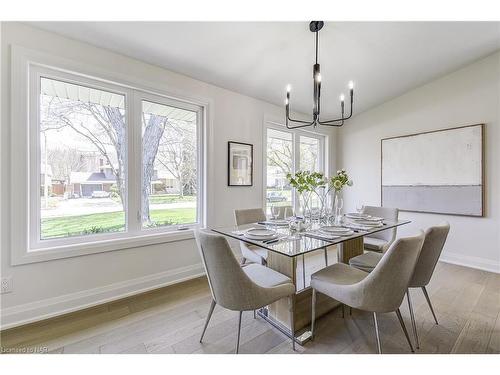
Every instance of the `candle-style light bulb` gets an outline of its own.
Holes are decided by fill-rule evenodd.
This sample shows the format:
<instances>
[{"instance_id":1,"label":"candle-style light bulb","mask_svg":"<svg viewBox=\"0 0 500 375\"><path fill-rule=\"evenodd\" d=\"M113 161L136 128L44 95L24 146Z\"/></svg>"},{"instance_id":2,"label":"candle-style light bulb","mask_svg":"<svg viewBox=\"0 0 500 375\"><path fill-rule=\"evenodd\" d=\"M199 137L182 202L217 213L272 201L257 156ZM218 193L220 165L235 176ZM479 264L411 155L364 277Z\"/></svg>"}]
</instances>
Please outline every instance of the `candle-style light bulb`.
<instances>
[{"instance_id":1,"label":"candle-style light bulb","mask_svg":"<svg viewBox=\"0 0 500 375\"><path fill-rule=\"evenodd\" d=\"M289 102L289 98L286 98L285 101L285 106L288 106Z\"/></svg>"},{"instance_id":2,"label":"candle-style light bulb","mask_svg":"<svg viewBox=\"0 0 500 375\"><path fill-rule=\"evenodd\" d=\"M291 86L289 83L286 87L287 94L288 92L289 94L291 90Z\"/></svg>"},{"instance_id":3,"label":"candle-style light bulb","mask_svg":"<svg viewBox=\"0 0 500 375\"><path fill-rule=\"evenodd\" d=\"M345 95L343 94L341 94L339 98L341 102L344 102L345 100Z\"/></svg>"},{"instance_id":4,"label":"candle-style light bulb","mask_svg":"<svg viewBox=\"0 0 500 375\"><path fill-rule=\"evenodd\" d=\"M354 83L351 79L351 81L349 81L348 86L351 91L352 91L354 87Z\"/></svg>"},{"instance_id":5,"label":"candle-style light bulb","mask_svg":"<svg viewBox=\"0 0 500 375\"><path fill-rule=\"evenodd\" d=\"M316 76L316 80L318 83L321 82L321 75L319 72Z\"/></svg>"}]
</instances>

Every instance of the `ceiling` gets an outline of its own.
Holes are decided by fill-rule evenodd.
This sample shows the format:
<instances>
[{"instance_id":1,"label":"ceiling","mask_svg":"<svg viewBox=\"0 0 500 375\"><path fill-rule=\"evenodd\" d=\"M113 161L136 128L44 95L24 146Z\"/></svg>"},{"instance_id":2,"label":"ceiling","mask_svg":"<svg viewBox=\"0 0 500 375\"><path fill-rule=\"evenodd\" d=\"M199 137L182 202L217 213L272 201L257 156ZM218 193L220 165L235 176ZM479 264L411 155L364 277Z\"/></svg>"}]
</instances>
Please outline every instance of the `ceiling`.
<instances>
[{"instance_id":1,"label":"ceiling","mask_svg":"<svg viewBox=\"0 0 500 375\"><path fill-rule=\"evenodd\" d=\"M312 106L312 67L314 56L314 35L308 30L308 22L33 22L34 26L117 52L225 88L283 106L286 84L290 83L292 87L291 104L292 110L310 113ZM348 92L346 85L351 78L355 83L355 108L359 112L379 104L500 49L500 22L326 22L320 33L320 59L322 78L322 112L327 116L338 112L338 97L341 92Z\"/></svg>"}]
</instances>

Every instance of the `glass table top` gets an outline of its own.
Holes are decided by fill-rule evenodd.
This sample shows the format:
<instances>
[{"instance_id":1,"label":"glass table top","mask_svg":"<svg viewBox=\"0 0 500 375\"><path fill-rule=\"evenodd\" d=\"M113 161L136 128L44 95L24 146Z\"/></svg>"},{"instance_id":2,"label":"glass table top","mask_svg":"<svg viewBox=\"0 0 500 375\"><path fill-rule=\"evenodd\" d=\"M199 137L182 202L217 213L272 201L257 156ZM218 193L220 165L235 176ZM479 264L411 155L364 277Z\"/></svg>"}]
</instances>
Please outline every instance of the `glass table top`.
<instances>
[{"instance_id":1,"label":"glass table top","mask_svg":"<svg viewBox=\"0 0 500 375\"><path fill-rule=\"evenodd\" d=\"M296 232L292 233L288 227L277 226L273 225L263 225L255 223L238 226L219 227L211 228L211 230L222 235L236 239L286 256L293 257L301 255L333 245L342 243L357 238L367 236L374 233L393 228L410 223L412 221L402 220L396 221L384 220L383 226L374 228L367 230L355 230L352 235L329 239L321 238L317 231L321 227L318 225L314 226L310 229L302 232ZM252 228L266 228L276 230L279 236L278 241L267 243L263 241L251 239L244 236L245 231ZM293 236L298 239L293 239Z\"/></svg>"}]
</instances>

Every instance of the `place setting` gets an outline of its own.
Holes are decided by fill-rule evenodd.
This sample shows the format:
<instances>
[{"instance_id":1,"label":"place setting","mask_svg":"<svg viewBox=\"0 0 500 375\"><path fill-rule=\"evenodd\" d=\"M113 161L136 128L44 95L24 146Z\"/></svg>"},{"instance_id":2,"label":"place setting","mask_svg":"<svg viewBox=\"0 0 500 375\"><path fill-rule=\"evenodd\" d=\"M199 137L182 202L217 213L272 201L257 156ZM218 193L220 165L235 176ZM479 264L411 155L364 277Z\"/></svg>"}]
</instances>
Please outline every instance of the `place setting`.
<instances>
[{"instance_id":1,"label":"place setting","mask_svg":"<svg viewBox=\"0 0 500 375\"><path fill-rule=\"evenodd\" d=\"M288 236L284 234L280 233L276 229L262 228L254 227L256 228L252 228L245 230L232 232L237 235L245 238L249 240L261 242L264 244L273 244L279 242L279 241L287 238Z\"/></svg>"},{"instance_id":2,"label":"place setting","mask_svg":"<svg viewBox=\"0 0 500 375\"><path fill-rule=\"evenodd\" d=\"M306 236L323 240L334 240L338 239L342 237L348 237L354 234L354 230L340 226L323 226L318 229L306 232L305 234Z\"/></svg>"},{"instance_id":3,"label":"place setting","mask_svg":"<svg viewBox=\"0 0 500 375\"><path fill-rule=\"evenodd\" d=\"M381 217L373 216L360 212L354 213L347 213L344 215L345 221L343 225L344 227L356 230L369 231L369 230L381 227L384 225L383 221L385 220Z\"/></svg>"}]
</instances>

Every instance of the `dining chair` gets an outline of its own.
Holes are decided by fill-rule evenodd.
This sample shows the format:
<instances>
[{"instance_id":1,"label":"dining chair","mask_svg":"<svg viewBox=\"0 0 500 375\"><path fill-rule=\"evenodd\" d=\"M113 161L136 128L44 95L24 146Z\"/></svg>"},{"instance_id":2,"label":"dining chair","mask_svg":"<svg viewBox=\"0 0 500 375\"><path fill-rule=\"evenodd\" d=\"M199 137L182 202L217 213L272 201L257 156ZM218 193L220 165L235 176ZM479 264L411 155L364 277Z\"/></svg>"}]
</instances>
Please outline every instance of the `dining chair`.
<instances>
[{"instance_id":1,"label":"dining chair","mask_svg":"<svg viewBox=\"0 0 500 375\"><path fill-rule=\"evenodd\" d=\"M421 288L427 302L436 324L439 324L428 294L426 288L430 281L446 241L450 228L449 222L444 222L436 226L431 227L427 230L425 240L414 272L407 291L407 299L417 348L419 348L419 342L415 318L410 295L410 288Z\"/></svg>"},{"instance_id":2,"label":"dining chair","mask_svg":"<svg viewBox=\"0 0 500 375\"><path fill-rule=\"evenodd\" d=\"M397 227L394 228L374 233L364 237L364 246L365 250L378 252L382 252L386 251L396 238ZM388 220L394 221L398 221L399 211L397 208L393 208L372 206L363 206L363 213L367 214L372 216L381 217Z\"/></svg>"},{"instance_id":3,"label":"dining chair","mask_svg":"<svg viewBox=\"0 0 500 375\"><path fill-rule=\"evenodd\" d=\"M426 288L433 274L435 268L445 244L450 228L449 222L444 222L440 224L429 228L425 232L425 239L417 263L407 290L407 299L416 346L419 349L419 342L415 318L410 295L410 288L421 288L428 304L436 324L439 324L428 294ZM369 252L353 258L349 261L350 265L366 272L371 272L382 258L382 254Z\"/></svg>"},{"instance_id":4,"label":"dining chair","mask_svg":"<svg viewBox=\"0 0 500 375\"><path fill-rule=\"evenodd\" d=\"M373 313L378 352L382 353L377 317L377 313L395 312L412 352L415 352L402 317L399 308L406 292L424 240L424 234L422 230L418 236L400 238L393 243L371 273L363 271L343 263L336 263L311 275L312 303L311 334L314 339L316 293L320 292L348 306Z\"/></svg>"},{"instance_id":5,"label":"dining chair","mask_svg":"<svg viewBox=\"0 0 500 375\"><path fill-rule=\"evenodd\" d=\"M250 245L240 240L240 247L242 255L241 263L243 266L246 262L248 260L252 262L264 265L267 263L267 250L261 248L257 246ZM266 221L266 216L264 210L261 208L254 208L250 209L238 209L234 210L235 220L237 226L259 222Z\"/></svg>"},{"instance_id":6,"label":"dining chair","mask_svg":"<svg viewBox=\"0 0 500 375\"><path fill-rule=\"evenodd\" d=\"M278 272L264 266L256 264L250 264L244 267L240 267L225 237L211 233L205 230L195 231L195 237L206 273L212 297L212 301L200 339L201 343L216 304L230 310L239 311L238 332L235 353L239 352L242 312L254 310L268 305L285 297L289 297L290 318L292 330L292 346L295 351L295 340L293 308L294 301L292 296L295 292L295 287L290 278Z\"/></svg>"}]
</instances>

